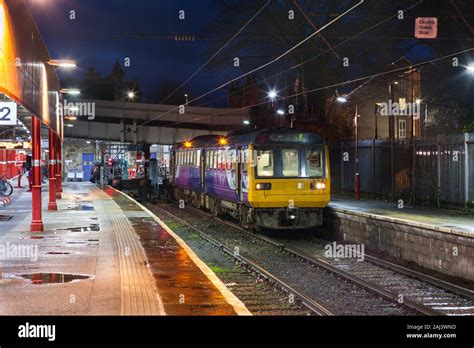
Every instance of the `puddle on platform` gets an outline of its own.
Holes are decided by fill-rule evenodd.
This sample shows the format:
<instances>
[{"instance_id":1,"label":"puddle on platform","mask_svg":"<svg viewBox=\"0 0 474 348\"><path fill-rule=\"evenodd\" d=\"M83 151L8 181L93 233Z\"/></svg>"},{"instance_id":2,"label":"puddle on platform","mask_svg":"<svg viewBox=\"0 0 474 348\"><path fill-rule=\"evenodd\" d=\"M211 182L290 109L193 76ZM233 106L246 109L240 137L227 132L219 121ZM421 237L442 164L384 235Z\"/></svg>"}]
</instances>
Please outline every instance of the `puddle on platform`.
<instances>
[{"instance_id":1,"label":"puddle on platform","mask_svg":"<svg viewBox=\"0 0 474 348\"><path fill-rule=\"evenodd\" d=\"M76 203L68 205L66 209L69 210L90 211L94 210L94 208L92 202L88 201L83 201L85 202Z\"/></svg>"},{"instance_id":2,"label":"puddle on platform","mask_svg":"<svg viewBox=\"0 0 474 348\"><path fill-rule=\"evenodd\" d=\"M77 232L98 232L101 230L99 224L91 224L91 225L83 227L64 228L60 228L56 230L62 231Z\"/></svg>"},{"instance_id":3,"label":"puddle on platform","mask_svg":"<svg viewBox=\"0 0 474 348\"><path fill-rule=\"evenodd\" d=\"M99 240L97 239L91 239L87 240L72 240L67 242L67 244L74 245L92 246L98 246L99 244Z\"/></svg>"},{"instance_id":4,"label":"puddle on platform","mask_svg":"<svg viewBox=\"0 0 474 348\"><path fill-rule=\"evenodd\" d=\"M32 284L39 285L45 284L62 283L66 283L71 282L76 280L80 280L89 279L90 276L75 274L57 273L37 273L33 274L18 274L17 276L31 281Z\"/></svg>"},{"instance_id":5,"label":"puddle on platform","mask_svg":"<svg viewBox=\"0 0 474 348\"><path fill-rule=\"evenodd\" d=\"M22 237L19 239L24 240L41 240L45 238L44 236L28 236L26 237Z\"/></svg>"},{"instance_id":6,"label":"puddle on platform","mask_svg":"<svg viewBox=\"0 0 474 348\"><path fill-rule=\"evenodd\" d=\"M11 215L0 215L0 221L8 221L12 219L14 217Z\"/></svg>"}]
</instances>

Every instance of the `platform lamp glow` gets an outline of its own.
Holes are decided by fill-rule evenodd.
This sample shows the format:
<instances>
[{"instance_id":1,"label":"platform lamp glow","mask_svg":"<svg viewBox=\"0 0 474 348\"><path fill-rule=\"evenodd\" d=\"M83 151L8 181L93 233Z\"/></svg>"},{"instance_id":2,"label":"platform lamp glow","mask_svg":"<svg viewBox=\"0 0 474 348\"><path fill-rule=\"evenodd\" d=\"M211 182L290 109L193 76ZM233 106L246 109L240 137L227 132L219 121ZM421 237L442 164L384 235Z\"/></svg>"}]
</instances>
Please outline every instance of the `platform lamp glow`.
<instances>
[{"instance_id":1,"label":"platform lamp glow","mask_svg":"<svg viewBox=\"0 0 474 348\"><path fill-rule=\"evenodd\" d=\"M46 62L49 65L56 67L68 69L76 68L76 64L73 60L59 59L51 59Z\"/></svg>"}]
</instances>

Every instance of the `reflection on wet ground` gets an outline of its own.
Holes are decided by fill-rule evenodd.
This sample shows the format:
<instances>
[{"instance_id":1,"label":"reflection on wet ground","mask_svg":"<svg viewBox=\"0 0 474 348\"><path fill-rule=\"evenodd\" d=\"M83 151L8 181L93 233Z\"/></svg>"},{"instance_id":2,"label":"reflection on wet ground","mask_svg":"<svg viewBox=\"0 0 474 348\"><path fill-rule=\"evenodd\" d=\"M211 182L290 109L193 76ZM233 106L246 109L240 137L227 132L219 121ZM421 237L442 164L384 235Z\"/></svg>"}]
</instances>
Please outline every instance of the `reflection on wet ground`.
<instances>
[{"instance_id":1,"label":"reflection on wet ground","mask_svg":"<svg viewBox=\"0 0 474 348\"><path fill-rule=\"evenodd\" d=\"M76 227L65 229L56 229L60 231L79 232L99 232L101 229L99 224L90 224L92 225L81 227Z\"/></svg>"},{"instance_id":2,"label":"reflection on wet ground","mask_svg":"<svg viewBox=\"0 0 474 348\"><path fill-rule=\"evenodd\" d=\"M59 273L35 273L33 274L19 274L14 276L19 277L24 279L31 280L31 284L39 285L57 283L66 283L71 282L75 280L80 280L89 279L91 276L75 274Z\"/></svg>"},{"instance_id":3,"label":"reflection on wet ground","mask_svg":"<svg viewBox=\"0 0 474 348\"><path fill-rule=\"evenodd\" d=\"M88 201L83 201L78 203L76 202L72 204L68 205L66 209L69 210L89 211L95 210L94 209L92 202Z\"/></svg>"},{"instance_id":4,"label":"reflection on wet ground","mask_svg":"<svg viewBox=\"0 0 474 348\"><path fill-rule=\"evenodd\" d=\"M233 307L229 305L220 292L190 258L185 251L172 236L153 219L149 218L129 218L145 250L150 268L154 277L159 292L165 306L165 310L168 315L236 315ZM126 202L116 202L121 205Z\"/></svg>"},{"instance_id":5,"label":"reflection on wet ground","mask_svg":"<svg viewBox=\"0 0 474 348\"><path fill-rule=\"evenodd\" d=\"M0 215L0 221L8 221L12 219L14 217L11 215Z\"/></svg>"}]
</instances>

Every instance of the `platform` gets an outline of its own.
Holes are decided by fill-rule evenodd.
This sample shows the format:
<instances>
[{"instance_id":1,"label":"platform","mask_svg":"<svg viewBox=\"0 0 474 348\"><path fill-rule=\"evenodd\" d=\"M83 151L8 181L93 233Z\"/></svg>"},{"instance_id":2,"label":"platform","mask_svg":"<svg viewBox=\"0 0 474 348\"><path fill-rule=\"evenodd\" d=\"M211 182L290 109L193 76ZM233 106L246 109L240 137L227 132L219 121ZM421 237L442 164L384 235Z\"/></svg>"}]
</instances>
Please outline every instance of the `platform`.
<instances>
[{"instance_id":1,"label":"platform","mask_svg":"<svg viewBox=\"0 0 474 348\"><path fill-rule=\"evenodd\" d=\"M31 193L23 192L8 206L0 209L0 213L11 218L0 222L0 260L2 276L0 283L0 315L230 315L249 315L248 310L220 281L206 265L162 222L131 199L112 189L105 192L91 183L65 183L62 198L58 203L58 212L47 212L47 184L43 188L43 220L46 231L32 234L28 231L31 218ZM152 228L144 229L130 221L133 217L155 221Z\"/></svg>"},{"instance_id":2,"label":"platform","mask_svg":"<svg viewBox=\"0 0 474 348\"><path fill-rule=\"evenodd\" d=\"M407 206L400 210L396 203L392 203L364 200L356 200L348 197L334 196L325 213L325 221L332 233L332 237L342 240L359 243L376 252L385 252L399 260L413 262L422 267L437 271L446 275L470 280L474 280L474 217L460 212Z\"/></svg>"},{"instance_id":3,"label":"platform","mask_svg":"<svg viewBox=\"0 0 474 348\"><path fill-rule=\"evenodd\" d=\"M419 224L423 224L434 229L442 230L448 232L457 233L464 232L474 234L474 216L465 215L455 211L444 209L436 209L424 207L404 206L403 209L398 208L397 203L391 203L369 200L357 200L353 198L342 196L331 196L330 208L365 213L379 216L383 218L400 220L408 223Z\"/></svg>"}]
</instances>

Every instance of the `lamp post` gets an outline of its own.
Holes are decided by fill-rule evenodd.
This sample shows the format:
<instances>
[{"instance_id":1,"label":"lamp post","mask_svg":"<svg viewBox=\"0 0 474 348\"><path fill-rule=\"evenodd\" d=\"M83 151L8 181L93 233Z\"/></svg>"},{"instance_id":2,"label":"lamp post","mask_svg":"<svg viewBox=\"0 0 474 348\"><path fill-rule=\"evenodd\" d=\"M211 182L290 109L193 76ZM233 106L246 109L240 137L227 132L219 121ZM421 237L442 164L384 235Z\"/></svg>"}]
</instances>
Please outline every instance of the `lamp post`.
<instances>
[{"instance_id":1,"label":"lamp post","mask_svg":"<svg viewBox=\"0 0 474 348\"><path fill-rule=\"evenodd\" d=\"M359 143L358 145L359 137L359 124L358 119L360 115L358 113L358 106L356 102L355 107L354 125L355 139L355 178L354 176L355 198L360 201L361 187L360 179L359 164ZM337 102L343 104L348 102L348 96L338 96L336 99Z\"/></svg>"}]
</instances>

